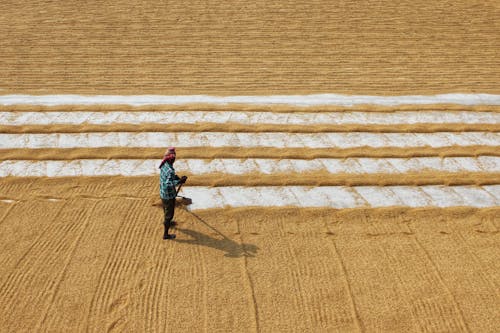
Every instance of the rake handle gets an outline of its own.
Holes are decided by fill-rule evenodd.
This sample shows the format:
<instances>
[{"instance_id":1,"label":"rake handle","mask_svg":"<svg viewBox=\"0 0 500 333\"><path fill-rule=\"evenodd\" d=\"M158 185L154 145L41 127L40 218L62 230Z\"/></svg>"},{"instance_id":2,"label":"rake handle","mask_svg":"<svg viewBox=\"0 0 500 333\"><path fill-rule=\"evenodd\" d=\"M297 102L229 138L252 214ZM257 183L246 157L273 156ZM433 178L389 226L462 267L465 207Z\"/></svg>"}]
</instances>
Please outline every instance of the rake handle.
<instances>
[{"instance_id":1,"label":"rake handle","mask_svg":"<svg viewBox=\"0 0 500 333\"><path fill-rule=\"evenodd\" d=\"M184 182L180 184L176 191L176 196L177 196L181 189L184 183Z\"/></svg>"}]
</instances>

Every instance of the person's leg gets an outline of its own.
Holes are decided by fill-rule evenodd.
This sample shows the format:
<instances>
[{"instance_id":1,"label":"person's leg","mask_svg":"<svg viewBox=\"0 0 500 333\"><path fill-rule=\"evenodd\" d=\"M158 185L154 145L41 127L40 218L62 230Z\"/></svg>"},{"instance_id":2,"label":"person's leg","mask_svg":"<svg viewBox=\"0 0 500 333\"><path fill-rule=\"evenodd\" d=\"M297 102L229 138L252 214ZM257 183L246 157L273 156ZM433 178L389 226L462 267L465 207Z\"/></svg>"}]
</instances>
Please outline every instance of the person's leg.
<instances>
[{"instance_id":1,"label":"person's leg","mask_svg":"<svg viewBox=\"0 0 500 333\"><path fill-rule=\"evenodd\" d=\"M166 200L162 199L164 211L164 234L163 238L166 239L170 239L175 238L175 234L169 235L168 233L169 229L172 225L172 220L174 215L175 205L175 197L174 199L170 199Z\"/></svg>"}]
</instances>

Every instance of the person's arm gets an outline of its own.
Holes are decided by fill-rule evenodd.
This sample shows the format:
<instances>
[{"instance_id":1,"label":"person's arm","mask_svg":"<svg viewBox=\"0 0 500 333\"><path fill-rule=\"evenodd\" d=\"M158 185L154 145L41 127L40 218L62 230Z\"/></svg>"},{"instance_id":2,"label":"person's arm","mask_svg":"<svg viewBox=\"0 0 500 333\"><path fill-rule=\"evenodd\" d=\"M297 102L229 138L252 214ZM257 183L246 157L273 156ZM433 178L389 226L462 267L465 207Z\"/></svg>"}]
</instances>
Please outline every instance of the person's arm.
<instances>
[{"instance_id":1,"label":"person's arm","mask_svg":"<svg viewBox=\"0 0 500 333\"><path fill-rule=\"evenodd\" d=\"M185 183L187 179L187 176L184 176L180 177L177 175L175 175L174 178L175 185L177 186L177 185Z\"/></svg>"},{"instance_id":2,"label":"person's arm","mask_svg":"<svg viewBox=\"0 0 500 333\"><path fill-rule=\"evenodd\" d=\"M179 185L180 181L180 177L176 174L175 173L173 177L173 181L175 185L175 186Z\"/></svg>"}]
</instances>

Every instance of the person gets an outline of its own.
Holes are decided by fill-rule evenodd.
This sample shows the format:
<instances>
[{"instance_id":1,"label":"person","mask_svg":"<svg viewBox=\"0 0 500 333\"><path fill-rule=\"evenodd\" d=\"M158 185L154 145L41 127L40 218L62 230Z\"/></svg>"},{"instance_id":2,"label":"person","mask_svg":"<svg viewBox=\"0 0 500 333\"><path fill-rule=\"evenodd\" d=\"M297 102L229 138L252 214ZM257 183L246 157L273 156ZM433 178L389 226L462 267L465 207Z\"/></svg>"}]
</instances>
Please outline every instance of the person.
<instances>
[{"instance_id":1,"label":"person","mask_svg":"<svg viewBox=\"0 0 500 333\"><path fill-rule=\"evenodd\" d=\"M175 148L173 147L168 148L160 165L160 195L164 211L164 232L163 239L173 239L177 236L174 234L169 234L169 229L177 223L173 221L176 199L177 193L176 186L183 183L187 180L187 176L178 177L173 166L176 156Z\"/></svg>"}]
</instances>

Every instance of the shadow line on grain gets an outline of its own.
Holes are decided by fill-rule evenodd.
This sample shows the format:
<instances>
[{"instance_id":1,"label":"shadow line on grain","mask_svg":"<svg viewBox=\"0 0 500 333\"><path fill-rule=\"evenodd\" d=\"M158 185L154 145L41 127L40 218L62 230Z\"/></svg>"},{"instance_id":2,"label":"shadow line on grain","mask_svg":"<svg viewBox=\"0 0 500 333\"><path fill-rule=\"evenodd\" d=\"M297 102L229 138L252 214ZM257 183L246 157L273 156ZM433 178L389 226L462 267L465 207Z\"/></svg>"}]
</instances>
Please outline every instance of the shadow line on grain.
<instances>
[{"instance_id":1,"label":"shadow line on grain","mask_svg":"<svg viewBox=\"0 0 500 333\"><path fill-rule=\"evenodd\" d=\"M231 239L209 224L199 216L193 212L189 213L196 218L196 220L202 223L217 234L222 237L222 239L209 236L209 235L193 230L182 228L176 228L181 232L191 237L191 239L183 240L185 239L176 239L175 241L180 243L193 244L214 248L214 249L226 252L223 256L232 258L247 257L254 257L259 249L255 244L241 244Z\"/></svg>"}]
</instances>

